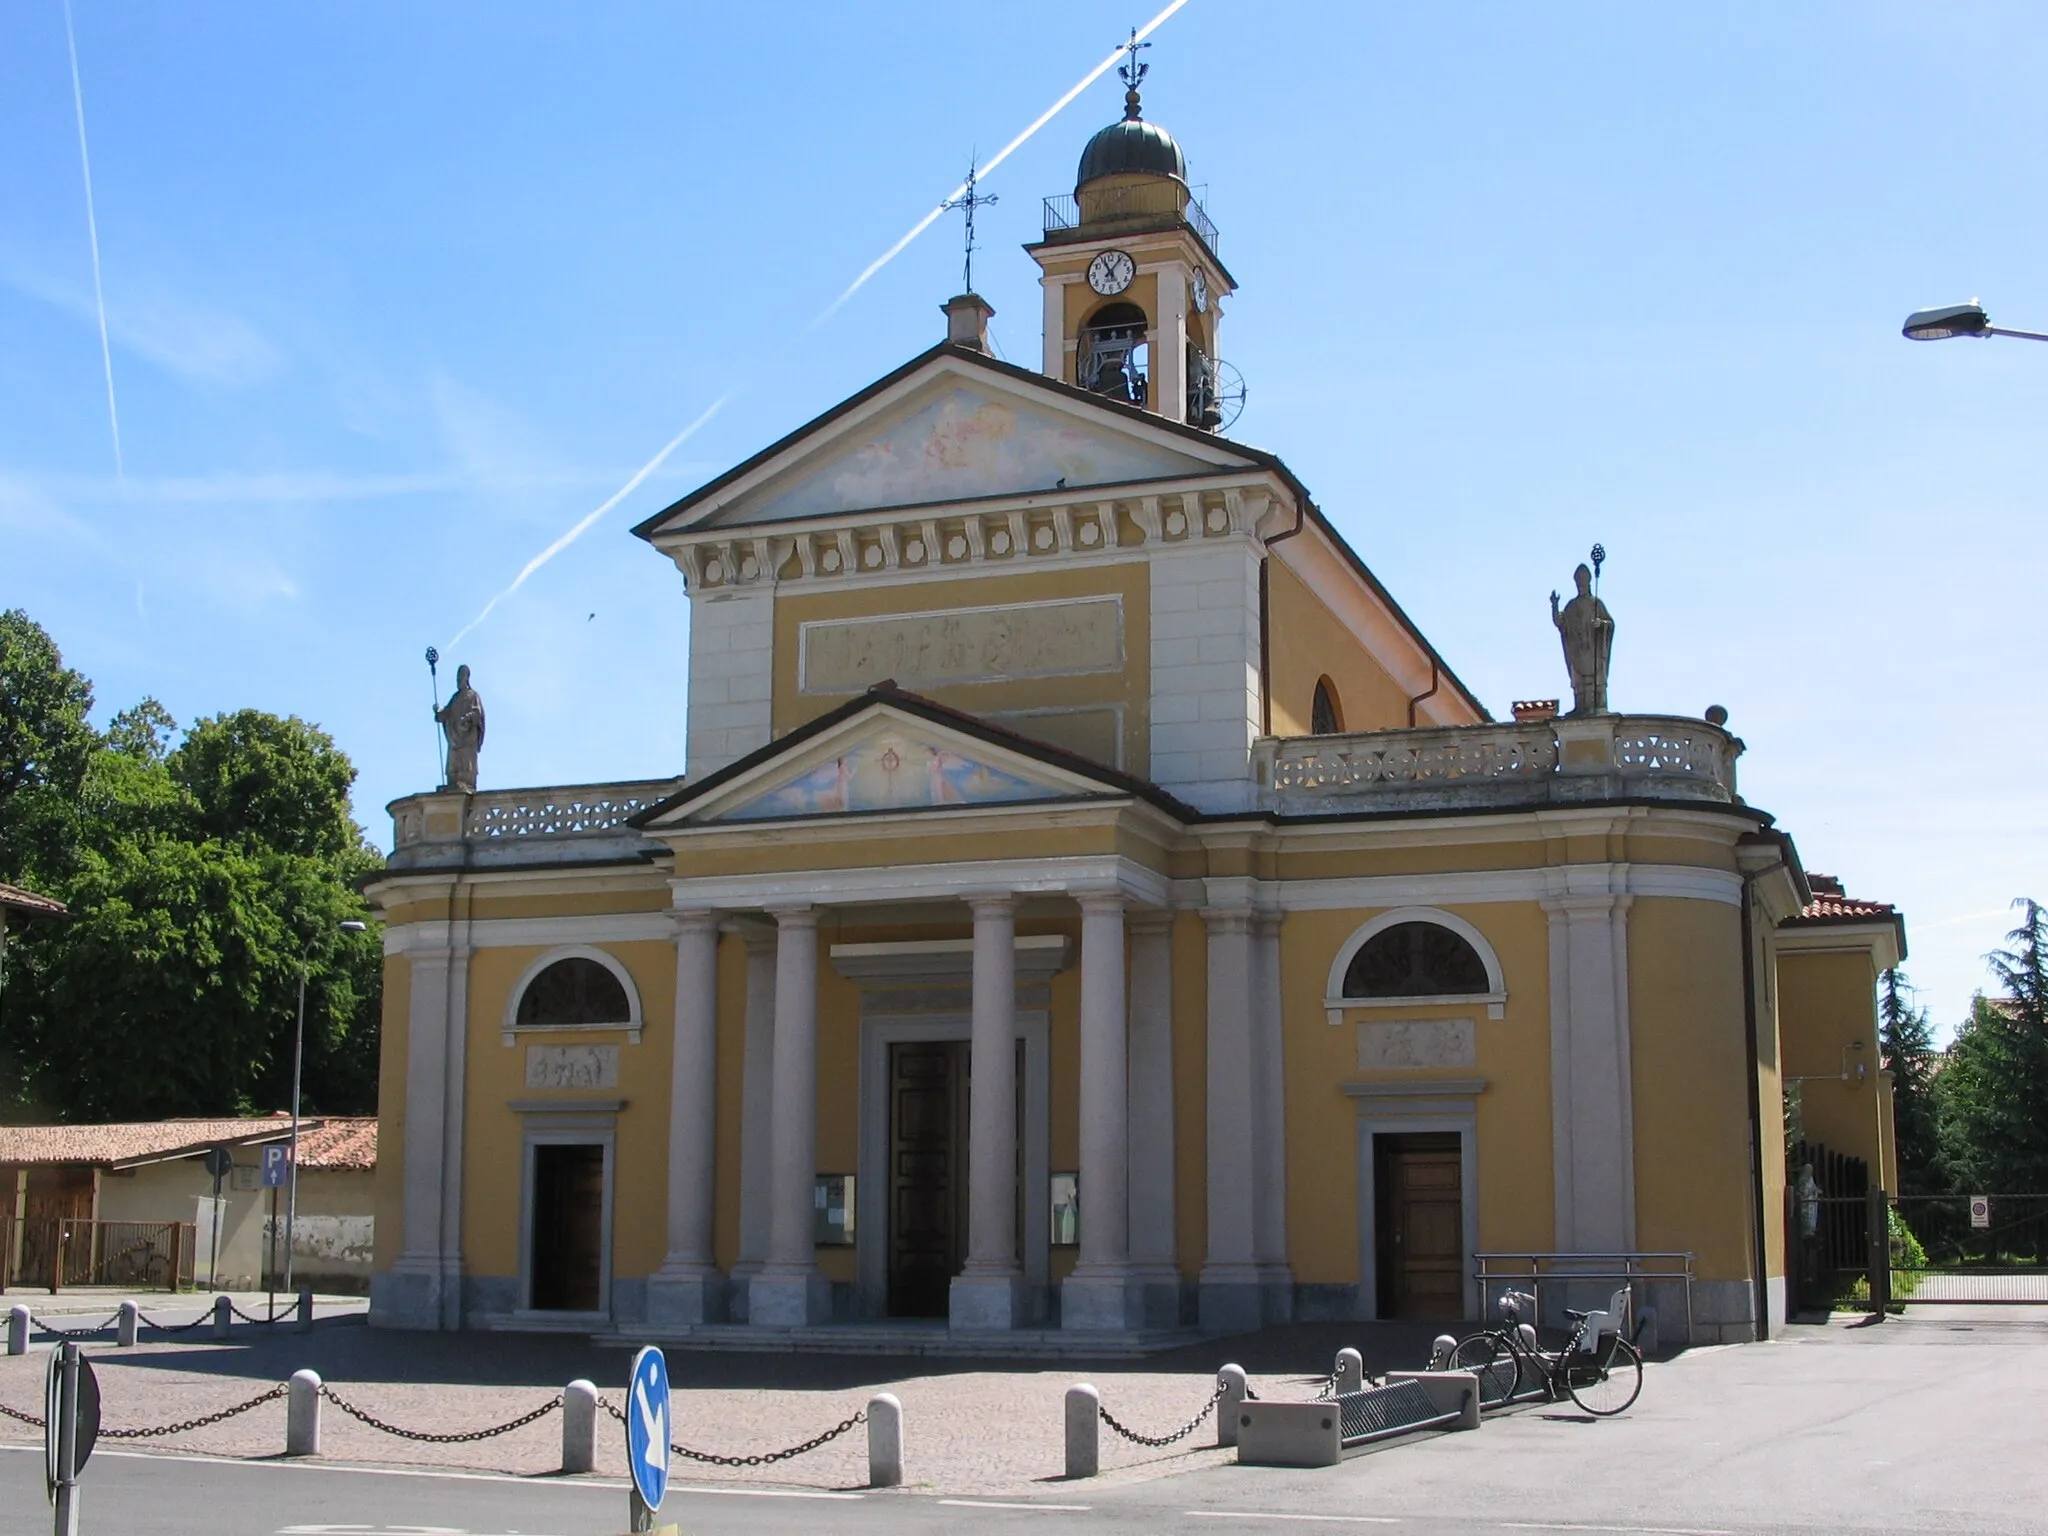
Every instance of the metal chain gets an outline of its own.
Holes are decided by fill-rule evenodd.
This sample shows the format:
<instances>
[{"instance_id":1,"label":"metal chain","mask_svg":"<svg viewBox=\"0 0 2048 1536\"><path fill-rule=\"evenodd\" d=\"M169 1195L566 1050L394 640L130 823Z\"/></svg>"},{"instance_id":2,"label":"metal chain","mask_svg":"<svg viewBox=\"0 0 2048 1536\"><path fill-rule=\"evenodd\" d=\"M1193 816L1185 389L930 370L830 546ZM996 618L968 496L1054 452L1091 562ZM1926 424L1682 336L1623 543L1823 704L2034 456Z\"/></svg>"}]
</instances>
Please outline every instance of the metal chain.
<instances>
[{"instance_id":1,"label":"metal chain","mask_svg":"<svg viewBox=\"0 0 2048 1536\"><path fill-rule=\"evenodd\" d=\"M294 1303L294 1312L286 1317L259 1317L245 1312L231 1301L229 1310L232 1316L237 1317L248 1323L263 1326L274 1326L281 1321L285 1321L295 1316L296 1303Z\"/></svg>"},{"instance_id":2,"label":"metal chain","mask_svg":"<svg viewBox=\"0 0 2048 1536\"><path fill-rule=\"evenodd\" d=\"M439 1444L456 1444L477 1442L506 1434L535 1422L563 1406L565 1398L561 1393L532 1411L504 1424L479 1430L453 1433L435 1433L407 1430L379 1419L344 1398L323 1383L320 1393L342 1411L377 1430L410 1441Z\"/></svg>"},{"instance_id":3,"label":"metal chain","mask_svg":"<svg viewBox=\"0 0 2048 1536\"><path fill-rule=\"evenodd\" d=\"M102 1428L99 1432L100 1439L135 1439L182 1434L218 1423L285 1396L290 1391L287 1383L278 1383L259 1395L237 1405L193 1419L156 1427L111 1429Z\"/></svg>"},{"instance_id":4,"label":"metal chain","mask_svg":"<svg viewBox=\"0 0 2048 1536\"><path fill-rule=\"evenodd\" d=\"M1148 1436L1134 1431L1117 1420L1106 1407L1098 1405L1099 1417L1114 1431L1130 1441L1148 1447L1159 1448L1171 1445L1192 1434L1209 1417L1224 1394L1225 1389L1220 1381L1215 1391L1195 1417L1179 1429L1164 1436Z\"/></svg>"},{"instance_id":5,"label":"metal chain","mask_svg":"<svg viewBox=\"0 0 2048 1536\"><path fill-rule=\"evenodd\" d=\"M111 1330L119 1320L118 1311L97 1324L82 1328L68 1329L57 1327L45 1320L37 1319L34 1325L39 1332L63 1338L75 1338L86 1337Z\"/></svg>"},{"instance_id":6,"label":"metal chain","mask_svg":"<svg viewBox=\"0 0 2048 1536\"><path fill-rule=\"evenodd\" d=\"M165 1333L184 1333L209 1324L213 1321L211 1314L204 1314L188 1322L177 1324L167 1324L150 1318L138 1312L138 1321L140 1325Z\"/></svg>"},{"instance_id":7,"label":"metal chain","mask_svg":"<svg viewBox=\"0 0 2048 1536\"><path fill-rule=\"evenodd\" d=\"M673 1442L670 1447L672 1452L694 1462L724 1467L747 1467L769 1465L809 1453L844 1435L867 1420L866 1410L859 1410L836 1426L807 1441L785 1449L764 1453L728 1456L699 1451ZM601 1400L601 1406L616 1420L624 1424L627 1417L624 1411L607 1400Z\"/></svg>"},{"instance_id":8,"label":"metal chain","mask_svg":"<svg viewBox=\"0 0 2048 1536\"><path fill-rule=\"evenodd\" d=\"M43 1417L21 1412L0 1404L0 1415L37 1428L44 1428L47 1424Z\"/></svg>"}]
</instances>

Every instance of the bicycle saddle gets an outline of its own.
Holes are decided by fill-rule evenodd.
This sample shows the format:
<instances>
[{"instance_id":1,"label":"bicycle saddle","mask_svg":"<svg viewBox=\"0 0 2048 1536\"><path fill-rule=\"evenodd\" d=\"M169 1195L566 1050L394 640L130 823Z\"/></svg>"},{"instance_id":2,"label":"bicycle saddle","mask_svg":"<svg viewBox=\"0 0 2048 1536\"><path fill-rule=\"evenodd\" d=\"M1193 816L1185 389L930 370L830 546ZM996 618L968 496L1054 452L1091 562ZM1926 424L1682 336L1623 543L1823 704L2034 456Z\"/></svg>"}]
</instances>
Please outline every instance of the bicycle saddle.
<instances>
[{"instance_id":1,"label":"bicycle saddle","mask_svg":"<svg viewBox=\"0 0 2048 1536\"><path fill-rule=\"evenodd\" d=\"M1586 1311L1577 1310L1566 1308L1563 1313L1568 1319L1577 1322L1586 1320L1590 1313Z\"/></svg>"}]
</instances>

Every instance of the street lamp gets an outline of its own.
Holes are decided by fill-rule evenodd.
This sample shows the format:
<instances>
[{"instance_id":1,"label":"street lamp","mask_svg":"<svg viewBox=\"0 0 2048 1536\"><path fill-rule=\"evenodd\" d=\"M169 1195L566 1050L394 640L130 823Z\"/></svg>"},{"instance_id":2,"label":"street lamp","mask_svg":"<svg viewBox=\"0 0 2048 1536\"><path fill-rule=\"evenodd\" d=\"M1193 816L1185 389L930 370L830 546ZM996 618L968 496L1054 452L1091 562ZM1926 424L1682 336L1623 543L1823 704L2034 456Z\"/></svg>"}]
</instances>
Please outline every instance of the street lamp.
<instances>
[{"instance_id":1,"label":"street lamp","mask_svg":"<svg viewBox=\"0 0 2048 1536\"><path fill-rule=\"evenodd\" d=\"M1908 340L1929 341L1965 336L1981 338L2000 336L2048 342L2048 334L1991 326L1987 313L1975 300L1967 304L1946 306L1913 312L1905 321L1901 332Z\"/></svg>"},{"instance_id":2,"label":"street lamp","mask_svg":"<svg viewBox=\"0 0 2048 1536\"><path fill-rule=\"evenodd\" d=\"M288 1178L286 1242L284 1260L284 1289L291 1292L297 1184L305 1002L311 950L319 938L317 934L308 940L301 956L291 1100L291 1123ZM363 933L368 925L360 920L344 920L338 926L338 931L345 933Z\"/></svg>"}]
</instances>

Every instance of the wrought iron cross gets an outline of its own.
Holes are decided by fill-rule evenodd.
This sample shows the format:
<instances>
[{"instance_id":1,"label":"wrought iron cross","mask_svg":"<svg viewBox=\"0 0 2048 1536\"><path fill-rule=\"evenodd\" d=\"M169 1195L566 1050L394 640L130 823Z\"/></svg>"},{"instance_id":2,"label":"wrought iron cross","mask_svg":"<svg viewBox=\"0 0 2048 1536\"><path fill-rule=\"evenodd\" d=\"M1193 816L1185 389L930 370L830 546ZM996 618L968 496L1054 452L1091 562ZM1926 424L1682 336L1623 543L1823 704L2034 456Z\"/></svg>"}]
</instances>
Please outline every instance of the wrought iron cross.
<instances>
[{"instance_id":1,"label":"wrought iron cross","mask_svg":"<svg viewBox=\"0 0 2048 1536\"><path fill-rule=\"evenodd\" d=\"M948 212L955 209L964 210L964 230L965 248L963 274L963 292L973 293L971 270L973 252L975 248L975 215L977 208L999 202L998 196L978 194L976 158L972 158L962 194L948 201L943 205Z\"/></svg>"},{"instance_id":2,"label":"wrought iron cross","mask_svg":"<svg viewBox=\"0 0 2048 1536\"><path fill-rule=\"evenodd\" d=\"M1149 71L1149 65L1139 61L1138 52L1153 45L1150 41L1138 41L1136 28L1132 28L1129 41L1122 50L1128 55L1127 62L1119 67L1118 72L1128 90L1136 91Z\"/></svg>"}]
</instances>

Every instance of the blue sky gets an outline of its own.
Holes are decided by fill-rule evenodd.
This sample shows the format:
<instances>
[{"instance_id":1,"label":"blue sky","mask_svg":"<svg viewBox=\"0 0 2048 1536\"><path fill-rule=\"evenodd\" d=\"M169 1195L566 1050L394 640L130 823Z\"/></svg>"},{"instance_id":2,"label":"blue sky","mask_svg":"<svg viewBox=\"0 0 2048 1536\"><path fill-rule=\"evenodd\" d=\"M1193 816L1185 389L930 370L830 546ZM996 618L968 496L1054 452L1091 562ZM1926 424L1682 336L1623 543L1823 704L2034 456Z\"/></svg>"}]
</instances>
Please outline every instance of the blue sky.
<instances>
[{"instance_id":1,"label":"blue sky","mask_svg":"<svg viewBox=\"0 0 2048 1536\"><path fill-rule=\"evenodd\" d=\"M812 317L984 155L1009 140L1159 4L641 6L74 4L125 474L114 471L61 0L7 0L0 18L0 605L27 607L97 683L104 713L154 693L181 719L253 704L327 726L359 764L358 815L386 843L385 801L431 783L436 753L422 649L447 643L522 567L722 395L725 409L446 658L470 662L490 709L487 786L664 774L681 769L688 613L679 576L628 525L937 340L960 258L952 220L926 233L822 327ZM1251 388L1238 436L1281 454L1494 712L1564 686L1545 600L1596 538L1606 543L1619 708L1690 713L1721 702L1748 743L1742 789L1795 834L1806 862L1908 912L1914 981L1944 1024L1961 1016L2018 893L2047 894L2036 651L2042 624L2048 346L1900 340L1907 309L1979 296L2003 322L2048 329L2048 13L2026 4L1189 4L1157 32L1146 112L1182 140L1239 284L1221 339ZM1036 270L1018 248L1120 96L1104 78L991 177L976 274L1010 359L1038 355Z\"/></svg>"}]
</instances>

